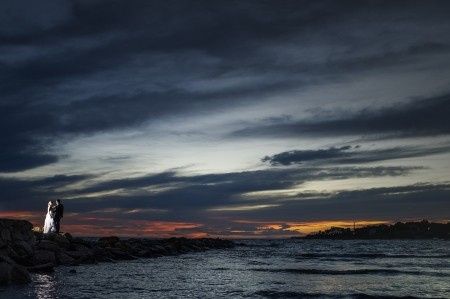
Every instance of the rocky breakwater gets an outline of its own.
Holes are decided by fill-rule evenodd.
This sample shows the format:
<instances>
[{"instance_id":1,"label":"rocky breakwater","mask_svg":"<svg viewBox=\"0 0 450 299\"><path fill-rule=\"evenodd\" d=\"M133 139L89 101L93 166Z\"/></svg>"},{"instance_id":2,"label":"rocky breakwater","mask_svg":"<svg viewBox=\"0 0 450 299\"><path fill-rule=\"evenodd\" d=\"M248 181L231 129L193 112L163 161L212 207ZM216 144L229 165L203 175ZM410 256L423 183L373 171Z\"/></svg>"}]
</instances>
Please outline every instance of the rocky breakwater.
<instances>
[{"instance_id":1,"label":"rocky breakwater","mask_svg":"<svg viewBox=\"0 0 450 299\"><path fill-rule=\"evenodd\" d=\"M30 281L31 279L30 275L26 268L27 261L32 259L34 255L35 236L32 231L32 225L27 221L20 220L0 219L0 284L19 283L25 283Z\"/></svg>"},{"instance_id":2,"label":"rocky breakwater","mask_svg":"<svg viewBox=\"0 0 450 299\"><path fill-rule=\"evenodd\" d=\"M177 255L185 253L203 251L211 249L222 249L234 247L234 243L228 240L207 238L195 239L180 238L158 239L141 239L136 238L122 239L114 236L95 239L86 239L74 237L67 233L44 235L39 232L33 232L31 223L19 220L0 219L0 284L19 283L26 283L30 281L30 272L52 272L56 266L75 266L81 264L95 264L101 262L114 262L122 260L131 260L141 258L153 258L170 255Z\"/></svg>"}]
</instances>

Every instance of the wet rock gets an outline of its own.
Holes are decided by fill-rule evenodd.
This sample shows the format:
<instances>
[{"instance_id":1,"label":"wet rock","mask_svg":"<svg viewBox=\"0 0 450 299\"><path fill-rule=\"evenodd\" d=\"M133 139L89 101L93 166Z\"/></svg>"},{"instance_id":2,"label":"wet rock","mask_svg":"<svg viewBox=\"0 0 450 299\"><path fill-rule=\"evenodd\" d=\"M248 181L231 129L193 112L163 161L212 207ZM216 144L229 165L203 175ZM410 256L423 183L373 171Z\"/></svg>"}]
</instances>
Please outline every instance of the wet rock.
<instances>
[{"instance_id":1,"label":"wet rock","mask_svg":"<svg viewBox=\"0 0 450 299\"><path fill-rule=\"evenodd\" d=\"M98 240L98 242L99 246L106 247L115 247L115 244L119 242L121 240L116 236L111 236L109 237L103 237Z\"/></svg>"},{"instance_id":2,"label":"wet rock","mask_svg":"<svg viewBox=\"0 0 450 299\"><path fill-rule=\"evenodd\" d=\"M34 264L37 265L45 264L49 263L56 264L56 257L54 251L38 249L38 250L35 251L34 260Z\"/></svg>"},{"instance_id":3,"label":"wet rock","mask_svg":"<svg viewBox=\"0 0 450 299\"><path fill-rule=\"evenodd\" d=\"M152 246L148 249L154 252L154 253L161 254L163 255L168 254L167 249L164 247L160 245L154 245Z\"/></svg>"},{"instance_id":4,"label":"wet rock","mask_svg":"<svg viewBox=\"0 0 450 299\"><path fill-rule=\"evenodd\" d=\"M50 273L54 271L54 263L44 263L46 264L41 264L33 266L27 268L29 272L34 273Z\"/></svg>"},{"instance_id":5,"label":"wet rock","mask_svg":"<svg viewBox=\"0 0 450 299\"><path fill-rule=\"evenodd\" d=\"M93 246L92 242L78 237L73 237L71 241L71 245L81 244L82 245L88 248L92 248Z\"/></svg>"},{"instance_id":6,"label":"wet rock","mask_svg":"<svg viewBox=\"0 0 450 299\"><path fill-rule=\"evenodd\" d=\"M57 253L56 256L57 263L61 265L76 265L77 263L75 259L67 254L66 252L62 251L61 251Z\"/></svg>"},{"instance_id":7,"label":"wet rock","mask_svg":"<svg viewBox=\"0 0 450 299\"><path fill-rule=\"evenodd\" d=\"M6 228L3 228L0 232L0 238L6 243L12 241L10 230Z\"/></svg>"},{"instance_id":8,"label":"wet rock","mask_svg":"<svg viewBox=\"0 0 450 299\"><path fill-rule=\"evenodd\" d=\"M16 252L17 252L22 255L29 257L33 256L34 254L34 249L29 243L22 240L17 242L14 245Z\"/></svg>"},{"instance_id":9,"label":"wet rock","mask_svg":"<svg viewBox=\"0 0 450 299\"><path fill-rule=\"evenodd\" d=\"M0 256L0 285L13 284L20 284L27 283L31 281L31 276L25 268L21 266L16 264L13 260L8 257L4 256Z\"/></svg>"},{"instance_id":10,"label":"wet rock","mask_svg":"<svg viewBox=\"0 0 450 299\"><path fill-rule=\"evenodd\" d=\"M10 265L4 262L0 262L0 285L2 285L9 284L11 281L11 276L10 271L11 273L11 269Z\"/></svg>"},{"instance_id":11,"label":"wet rock","mask_svg":"<svg viewBox=\"0 0 450 299\"><path fill-rule=\"evenodd\" d=\"M7 256L14 260L14 262L19 264L21 265L28 266L33 264L33 259L34 253L33 255L29 255L25 254L22 250L16 248L15 244L11 244L13 245L8 245L8 246L5 251Z\"/></svg>"},{"instance_id":12,"label":"wet rock","mask_svg":"<svg viewBox=\"0 0 450 299\"><path fill-rule=\"evenodd\" d=\"M66 238L65 234L63 235L59 234L54 237L54 241L59 247L68 248L70 247L71 243L68 238ZM70 238L72 238L69 233Z\"/></svg>"},{"instance_id":13,"label":"wet rock","mask_svg":"<svg viewBox=\"0 0 450 299\"><path fill-rule=\"evenodd\" d=\"M48 240L43 240L36 245L37 249L40 249L49 251L56 252L60 251L60 247L59 246L56 242Z\"/></svg>"},{"instance_id":14,"label":"wet rock","mask_svg":"<svg viewBox=\"0 0 450 299\"><path fill-rule=\"evenodd\" d=\"M18 265L13 265L10 273L11 277L11 282L17 284L23 284L27 283L31 281L31 277L29 273L26 268L23 267Z\"/></svg>"},{"instance_id":15,"label":"wet rock","mask_svg":"<svg viewBox=\"0 0 450 299\"><path fill-rule=\"evenodd\" d=\"M86 246L87 245L81 244L75 244L75 249L76 251L91 252L91 248Z\"/></svg>"},{"instance_id":16,"label":"wet rock","mask_svg":"<svg viewBox=\"0 0 450 299\"><path fill-rule=\"evenodd\" d=\"M92 250L80 244L75 245L80 250L72 251L65 251L65 253L69 256L74 259L76 264L92 264L97 262L94 255Z\"/></svg>"},{"instance_id":17,"label":"wet rock","mask_svg":"<svg viewBox=\"0 0 450 299\"><path fill-rule=\"evenodd\" d=\"M128 253L120 249L116 248L111 248L110 251L115 259L124 260L132 260L137 258Z\"/></svg>"},{"instance_id":18,"label":"wet rock","mask_svg":"<svg viewBox=\"0 0 450 299\"><path fill-rule=\"evenodd\" d=\"M2 249L6 247L7 245L6 241L5 241L2 239L0 239L0 249Z\"/></svg>"},{"instance_id":19,"label":"wet rock","mask_svg":"<svg viewBox=\"0 0 450 299\"><path fill-rule=\"evenodd\" d=\"M64 233L63 236L70 242L74 241L73 240L73 238L71 234L69 233Z\"/></svg>"}]
</instances>

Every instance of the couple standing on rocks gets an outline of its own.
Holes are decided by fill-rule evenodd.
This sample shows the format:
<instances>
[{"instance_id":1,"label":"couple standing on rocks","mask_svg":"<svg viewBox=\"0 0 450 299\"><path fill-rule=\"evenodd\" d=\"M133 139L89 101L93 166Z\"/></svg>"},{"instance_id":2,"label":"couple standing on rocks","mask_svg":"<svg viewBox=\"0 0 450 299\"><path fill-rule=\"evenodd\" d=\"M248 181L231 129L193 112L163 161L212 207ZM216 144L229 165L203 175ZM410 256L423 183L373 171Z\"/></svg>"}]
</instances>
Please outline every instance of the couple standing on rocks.
<instances>
[{"instance_id":1,"label":"couple standing on rocks","mask_svg":"<svg viewBox=\"0 0 450 299\"><path fill-rule=\"evenodd\" d=\"M64 210L64 206L59 198L55 201L49 201L43 230L44 234L55 233L59 233L60 229L60 221L63 216Z\"/></svg>"}]
</instances>

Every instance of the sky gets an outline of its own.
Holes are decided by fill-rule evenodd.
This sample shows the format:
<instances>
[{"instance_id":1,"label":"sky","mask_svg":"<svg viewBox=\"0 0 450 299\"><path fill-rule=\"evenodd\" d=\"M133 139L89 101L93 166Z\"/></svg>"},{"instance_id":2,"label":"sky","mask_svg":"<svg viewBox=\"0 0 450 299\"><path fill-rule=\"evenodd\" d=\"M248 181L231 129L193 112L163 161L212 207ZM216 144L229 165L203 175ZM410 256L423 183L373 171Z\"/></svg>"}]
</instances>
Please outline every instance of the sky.
<instances>
[{"instance_id":1,"label":"sky","mask_svg":"<svg viewBox=\"0 0 450 299\"><path fill-rule=\"evenodd\" d=\"M60 198L66 207L61 229L77 235L108 235L158 237L182 236L193 237L266 238L297 236L337 225L348 226L426 219L443 222L450 219L450 5L447 1L259 1L39 0L4 0L0 5L0 217L27 219L37 226L43 225L48 200Z\"/></svg>"}]
</instances>

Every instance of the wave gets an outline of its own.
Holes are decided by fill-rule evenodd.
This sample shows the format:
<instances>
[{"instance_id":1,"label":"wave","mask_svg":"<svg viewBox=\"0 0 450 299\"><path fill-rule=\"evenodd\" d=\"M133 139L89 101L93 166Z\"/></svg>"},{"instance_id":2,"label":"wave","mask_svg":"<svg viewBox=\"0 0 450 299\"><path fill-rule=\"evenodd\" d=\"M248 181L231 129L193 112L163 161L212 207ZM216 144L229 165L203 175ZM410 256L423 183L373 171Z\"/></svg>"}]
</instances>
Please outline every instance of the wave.
<instances>
[{"instance_id":1,"label":"wave","mask_svg":"<svg viewBox=\"0 0 450 299\"><path fill-rule=\"evenodd\" d=\"M374 253L342 253L338 254L328 253L304 253L295 255L299 258L305 259L324 258L450 258L450 254L436 255L428 255L406 254L396 254Z\"/></svg>"},{"instance_id":2,"label":"wave","mask_svg":"<svg viewBox=\"0 0 450 299\"><path fill-rule=\"evenodd\" d=\"M263 262L259 261L250 261L246 264L251 265L257 266L260 265L270 265L270 263Z\"/></svg>"},{"instance_id":3,"label":"wave","mask_svg":"<svg viewBox=\"0 0 450 299\"><path fill-rule=\"evenodd\" d=\"M236 243L236 246L239 247L257 248L271 247L275 248L276 247L280 247L281 245L281 244L273 242L268 244L254 244L244 243L240 242L242 243Z\"/></svg>"},{"instance_id":4,"label":"wave","mask_svg":"<svg viewBox=\"0 0 450 299\"><path fill-rule=\"evenodd\" d=\"M262 290L253 293L251 297L259 296L260 297L271 298L275 299L280 298L341 298L364 299L380 298L383 299L418 299L422 297L408 296L395 296L375 295L371 295L362 293L346 294L334 294L312 293L286 291ZM436 297L433 298L436 299Z\"/></svg>"},{"instance_id":5,"label":"wave","mask_svg":"<svg viewBox=\"0 0 450 299\"><path fill-rule=\"evenodd\" d=\"M400 270L392 269L362 269L342 270L320 269L314 269L308 268L302 269L284 268L280 269L272 268L257 268L253 269L249 269L252 271L263 272L292 273L297 274L326 275L388 275L421 275L434 276L445 277L450 276L450 273L435 272L413 271Z\"/></svg>"}]
</instances>

